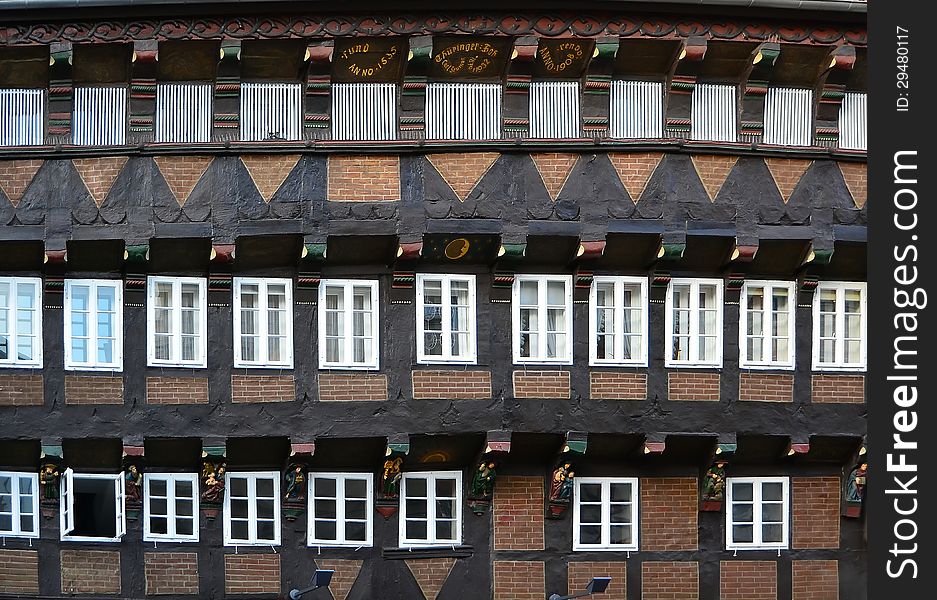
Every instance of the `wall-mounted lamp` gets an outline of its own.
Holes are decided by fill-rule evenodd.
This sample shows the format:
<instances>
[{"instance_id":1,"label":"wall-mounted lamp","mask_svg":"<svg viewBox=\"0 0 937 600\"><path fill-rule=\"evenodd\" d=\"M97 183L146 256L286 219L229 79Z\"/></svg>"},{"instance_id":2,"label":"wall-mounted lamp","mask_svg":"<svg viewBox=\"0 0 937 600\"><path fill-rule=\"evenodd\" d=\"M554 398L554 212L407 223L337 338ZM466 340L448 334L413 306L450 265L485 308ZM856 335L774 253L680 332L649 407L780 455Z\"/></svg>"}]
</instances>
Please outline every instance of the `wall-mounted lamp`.
<instances>
[{"instance_id":1,"label":"wall-mounted lamp","mask_svg":"<svg viewBox=\"0 0 937 600\"><path fill-rule=\"evenodd\" d=\"M570 600L574 598L578 598L598 593L604 593L609 585L611 580L611 577L593 577L587 586L584 592L564 596L557 594L552 594L549 598L549 600Z\"/></svg>"},{"instance_id":2,"label":"wall-mounted lamp","mask_svg":"<svg viewBox=\"0 0 937 600\"><path fill-rule=\"evenodd\" d=\"M328 587L335 570L319 570L317 569L314 574L309 587L302 589L294 589L289 592L289 598L292 600L300 600L304 594L308 593L320 588Z\"/></svg>"}]
</instances>

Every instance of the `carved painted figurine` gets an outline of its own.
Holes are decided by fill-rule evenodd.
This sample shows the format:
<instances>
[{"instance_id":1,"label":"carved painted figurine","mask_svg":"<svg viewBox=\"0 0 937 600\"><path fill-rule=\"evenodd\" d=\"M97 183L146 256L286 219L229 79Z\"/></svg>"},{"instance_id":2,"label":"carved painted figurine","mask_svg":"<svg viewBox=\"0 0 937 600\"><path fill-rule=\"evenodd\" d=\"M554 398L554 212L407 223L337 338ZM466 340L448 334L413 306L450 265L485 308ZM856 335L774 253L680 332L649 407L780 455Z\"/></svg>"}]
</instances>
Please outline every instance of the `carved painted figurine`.
<instances>
[{"instance_id":1,"label":"carved painted figurine","mask_svg":"<svg viewBox=\"0 0 937 600\"><path fill-rule=\"evenodd\" d=\"M566 477L559 489L559 499L565 501L569 501L572 495L573 485L575 475L573 470L571 469L567 471Z\"/></svg>"},{"instance_id":2,"label":"carved painted figurine","mask_svg":"<svg viewBox=\"0 0 937 600\"><path fill-rule=\"evenodd\" d=\"M482 461L473 477L471 488L472 497L485 498L492 496L493 488L496 475L496 463L491 461Z\"/></svg>"},{"instance_id":3,"label":"carved painted figurine","mask_svg":"<svg viewBox=\"0 0 937 600\"><path fill-rule=\"evenodd\" d=\"M381 484L382 486L381 492L384 497L396 497L398 494L398 486L399 482L402 477L402 473L401 469L403 458L399 457L386 460L383 467L382 480Z\"/></svg>"},{"instance_id":4,"label":"carved painted figurine","mask_svg":"<svg viewBox=\"0 0 937 600\"><path fill-rule=\"evenodd\" d=\"M127 469L124 475L126 484L126 499L129 501L138 502L142 502L142 475L136 464L130 464Z\"/></svg>"},{"instance_id":5,"label":"carved painted figurine","mask_svg":"<svg viewBox=\"0 0 937 600\"><path fill-rule=\"evenodd\" d=\"M288 471L285 476L286 486L285 499L288 501L301 501L305 499L305 476L300 465L295 465L293 469Z\"/></svg>"},{"instance_id":6,"label":"carved painted figurine","mask_svg":"<svg viewBox=\"0 0 937 600\"><path fill-rule=\"evenodd\" d=\"M862 463L851 471L847 481L846 492L846 498L847 502L859 503L863 500L866 481L867 467L867 463Z\"/></svg>"},{"instance_id":7,"label":"carved painted figurine","mask_svg":"<svg viewBox=\"0 0 937 600\"><path fill-rule=\"evenodd\" d=\"M705 501L723 501L725 488L725 467L727 463L724 461L717 461L707 472L703 482L702 496Z\"/></svg>"},{"instance_id":8,"label":"carved painted figurine","mask_svg":"<svg viewBox=\"0 0 937 600\"><path fill-rule=\"evenodd\" d=\"M549 496L550 500L559 500L563 498L560 495L567 480L570 474L571 464L572 463L566 462L560 465L555 469L552 477Z\"/></svg>"},{"instance_id":9,"label":"carved painted figurine","mask_svg":"<svg viewBox=\"0 0 937 600\"><path fill-rule=\"evenodd\" d=\"M40 475L40 480L43 491L43 498L46 500L59 500L59 471L56 465L47 462L42 468Z\"/></svg>"},{"instance_id":10,"label":"carved painted figurine","mask_svg":"<svg viewBox=\"0 0 937 600\"><path fill-rule=\"evenodd\" d=\"M203 471L205 489L202 493L201 500L207 503L221 503L224 497L225 479L225 464L221 463L216 466L206 462Z\"/></svg>"}]
</instances>

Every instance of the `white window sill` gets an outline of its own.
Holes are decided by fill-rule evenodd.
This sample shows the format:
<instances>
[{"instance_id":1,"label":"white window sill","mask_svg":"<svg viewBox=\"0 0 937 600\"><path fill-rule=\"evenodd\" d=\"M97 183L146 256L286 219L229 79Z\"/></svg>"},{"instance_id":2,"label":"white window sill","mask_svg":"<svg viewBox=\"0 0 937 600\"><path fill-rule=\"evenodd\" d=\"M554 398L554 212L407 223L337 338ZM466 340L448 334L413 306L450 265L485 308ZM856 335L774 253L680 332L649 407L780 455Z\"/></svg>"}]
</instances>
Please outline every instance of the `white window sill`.
<instances>
[{"instance_id":1,"label":"white window sill","mask_svg":"<svg viewBox=\"0 0 937 600\"><path fill-rule=\"evenodd\" d=\"M257 363L239 362L237 361L233 363L233 368L240 369L258 369L279 370L283 370L285 371L294 369L294 365L292 362L280 364L270 363Z\"/></svg>"},{"instance_id":2,"label":"white window sill","mask_svg":"<svg viewBox=\"0 0 937 600\"><path fill-rule=\"evenodd\" d=\"M120 543L122 538L118 537L113 538L95 537L73 536L61 536L60 541L77 542L90 542L113 543Z\"/></svg>"},{"instance_id":3,"label":"white window sill","mask_svg":"<svg viewBox=\"0 0 937 600\"><path fill-rule=\"evenodd\" d=\"M433 542L411 541L400 543L399 548L403 550L418 549L443 548L454 548L462 545L461 540L452 540L454 541L440 542Z\"/></svg>"},{"instance_id":4,"label":"white window sill","mask_svg":"<svg viewBox=\"0 0 937 600\"><path fill-rule=\"evenodd\" d=\"M373 543L371 540L358 542L339 543L334 541L320 541L314 540L307 543L307 547L312 548L320 548L324 549L333 548L368 548L373 547Z\"/></svg>"},{"instance_id":5,"label":"white window sill","mask_svg":"<svg viewBox=\"0 0 937 600\"><path fill-rule=\"evenodd\" d=\"M236 548L243 547L266 547L268 548L280 546L280 540L272 541L254 541L254 542L235 540L225 540L223 544L224 547Z\"/></svg>"},{"instance_id":6,"label":"white window sill","mask_svg":"<svg viewBox=\"0 0 937 600\"><path fill-rule=\"evenodd\" d=\"M379 371L380 369L378 365L353 365L331 364L319 364L319 371Z\"/></svg>"},{"instance_id":7,"label":"white window sill","mask_svg":"<svg viewBox=\"0 0 937 600\"><path fill-rule=\"evenodd\" d=\"M701 363L679 362L665 362L665 368L674 369L723 369L723 364L721 360L717 363Z\"/></svg>"},{"instance_id":8,"label":"white window sill","mask_svg":"<svg viewBox=\"0 0 937 600\"><path fill-rule=\"evenodd\" d=\"M417 364L422 365L452 365L456 366L460 365L475 366L477 365L477 357L464 357L448 359L438 358L421 357L417 359Z\"/></svg>"},{"instance_id":9,"label":"white window sill","mask_svg":"<svg viewBox=\"0 0 937 600\"><path fill-rule=\"evenodd\" d=\"M788 546L761 546L763 545L755 546L742 546L730 545L726 544L726 551L768 551L775 552L788 550Z\"/></svg>"},{"instance_id":10,"label":"white window sill","mask_svg":"<svg viewBox=\"0 0 937 600\"><path fill-rule=\"evenodd\" d=\"M199 541L198 537L193 538L175 537L156 537L144 535L142 538L144 542L161 543L198 543Z\"/></svg>"},{"instance_id":11,"label":"white window sill","mask_svg":"<svg viewBox=\"0 0 937 600\"><path fill-rule=\"evenodd\" d=\"M578 552L638 552L638 545L604 546L593 546L573 545L573 551Z\"/></svg>"},{"instance_id":12,"label":"white window sill","mask_svg":"<svg viewBox=\"0 0 937 600\"><path fill-rule=\"evenodd\" d=\"M740 370L757 370L761 371L770 370L795 371L795 366L792 364L785 364L779 363L775 364L753 363L741 363L741 361L739 366Z\"/></svg>"},{"instance_id":13,"label":"white window sill","mask_svg":"<svg viewBox=\"0 0 937 600\"><path fill-rule=\"evenodd\" d=\"M867 369L867 366L845 366L823 365L813 365L812 370L815 373L865 373Z\"/></svg>"},{"instance_id":14,"label":"white window sill","mask_svg":"<svg viewBox=\"0 0 937 600\"><path fill-rule=\"evenodd\" d=\"M523 366L569 366L573 364L572 358L554 359L539 359L519 358L515 358L513 362L514 365Z\"/></svg>"},{"instance_id":15,"label":"white window sill","mask_svg":"<svg viewBox=\"0 0 937 600\"><path fill-rule=\"evenodd\" d=\"M42 362L20 363L0 362L0 368L23 369L39 369L43 368Z\"/></svg>"},{"instance_id":16,"label":"white window sill","mask_svg":"<svg viewBox=\"0 0 937 600\"><path fill-rule=\"evenodd\" d=\"M616 367L639 368L648 368L648 363L646 359L640 361L623 362L615 361L610 361L590 360L589 365L591 367Z\"/></svg>"},{"instance_id":17,"label":"white window sill","mask_svg":"<svg viewBox=\"0 0 937 600\"><path fill-rule=\"evenodd\" d=\"M122 373L123 369L122 365L112 366L97 366L77 364L64 364L64 371L75 372L79 372L83 371L90 372L113 373Z\"/></svg>"},{"instance_id":18,"label":"white window sill","mask_svg":"<svg viewBox=\"0 0 937 600\"><path fill-rule=\"evenodd\" d=\"M206 362L177 363L171 362L158 362L148 361L147 366L155 368L181 368L204 369L208 368Z\"/></svg>"},{"instance_id":19,"label":"white window sill","mask_svg":"<svg viewBox=\"0 0 937 600\"><path fill-rule=\"evenodd\" d=\"M34 534L29 534L5 532L0 531L0 538L13 539L39 539L40 536L38 532Z\"/></svg>"}]
</instances>

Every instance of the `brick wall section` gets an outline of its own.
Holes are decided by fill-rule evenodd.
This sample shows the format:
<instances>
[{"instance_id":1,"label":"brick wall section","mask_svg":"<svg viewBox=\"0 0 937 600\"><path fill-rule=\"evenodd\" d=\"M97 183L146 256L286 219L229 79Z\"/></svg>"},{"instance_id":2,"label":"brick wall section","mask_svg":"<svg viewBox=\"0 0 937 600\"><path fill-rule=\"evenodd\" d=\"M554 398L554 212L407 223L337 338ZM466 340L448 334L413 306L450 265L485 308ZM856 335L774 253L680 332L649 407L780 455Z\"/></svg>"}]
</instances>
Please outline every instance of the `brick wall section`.
<instances>
[{"instance_id":1,"label":"brick wall section","mask_svg":"<svg viewBox=\"0 0 937 600\"><path fill-rule=\"evenodd\" d=\"M794 380L793 375L781 374L741 373L739 387L739 400L744 401L787 402L793 402L793 386Z\"/></svg>"},{"instance_id":2,"label":"brick wall section","mask_svg":"<svg viewBox=\"0 0 937 600\"><path fill-rule=\"evenodd\" d=\"M225 595L256 594L279 594L281 585L280 566L280 556L276 554L242 554L238 555L229 554L225 556Z\"/></svg>"},{"instance_id":3,"label":"brick wall section","mask_svg":"<svg viewBox=\"0 0 937 600\"><path fill-rule=\"evenodd\" d=\"M720 561L720 600L777 600L777 563L773 561Z\"/></svg>"},{"instance_id":4,"label":"brick wall section","mask_svg":"<svg viewBox=\"0 0 937 600\"><path fill-rule=\"evenodd\" d=\"M417 582L426 600L435 600L446 581L455 563L455 558L435 558L431 559L415 559L405 560L406 565Z\"/></svg>"},{"instance_id":5,"label":"brick wall section","mask_svg":"<svg viewBox=\"0 0 937 600\"><path fill-rule=\"evenodd\" d=\"M766 158L765 162L775 182L785 204L789 199L803 175L812 163L811 160L780 158Z\"/></svg>"},{"instance_id":6,"label":"brick wall section","mask_svg":"<svg viewBox=\"0 0 937 600\"><path fill-rule=\"evenodd\" d=\"M568 371L514 371L513 375L514 393L515 398L557 398L568 399L570 395L570 375Z\"/></svg>"},{"instance_id":7,"label":"brick wall section","mask_svg":"<svg viewBox=\"0 0 937 600\"><path fill-rule=\"evenodd\" d=\"M119 405L124 403L123 390L123 376L88 376L66 375L65 380L65 401L67 405Z\"/></svg>"},{"instance_id":8,"label":"brick wall section","mask_svg":"<svg viewBox=\"0 0 937 600\"><path fill-rule=\"evenodd\" d=\"M699 570L698 563L694 561L669 562L665 561L644 561L642 565L642 581L641 585L642 593L641 600L699 600Z\"/></svg>"},{"instance_id":9,"label":"brick wall section","mask_svg":"<svg viewBox=\"0 0 937 600\"><path fill-rule=\"evenodd\" d=\"M184 552L145 552L144 557L146 595L199 594L197 554Z\"/></svg>"},{"instance_id":10,"label":"brick wall section","mask_svg":"<svg viewBox=\"0 0 937 600\"><path fill-rule=\"evenodd\" d=\"M0 185L13 206L17 206L44 161L39 159L0 161Z\"/></svg>"},{"instance_id":11,"label":"brick wall section","mask_svg":"<svg viewBox=\"0 0 937 600\"><path fill-rule=\"evenodd\" d=\"M271 376L239 375L231 375L231 397L233 403L263 402L287 402L295 399L295 383L293 375Z\"/></svg>"},{"instance_id":12,"label":"brick wall section","mask_svg":"<svg viewBox=\"0 0 937 600\"><path fill-rule=\"evenodd\" d=\"M529 155L535 164L551 199L556 200L565 184L572 169L579 160L580 155L572 153L533 153Z\"/></svg>"},{"instance_id":13,"label":"brick wall section","mask_svg":"<svg viewBox=\"0 0 937 600\"><path fill-rule=\"evenodd\" d=\"M545 590L544 563L540 561L493 561L493 600L542 600L546 597Z\"/></svg>"},{"instance_id":14,"label":"brick wall section","mask_svg":"<svg viewBox=\"0 0 937 600\"><path fill-rule=\"evenodd\" d=\"M544 482L542 477L534 476L501 476L495 485L492 504L493 522L493 550L544 550Z\"/></svg>"},{"instance_id":15,"label":"brick wall section","mask_svg":"<svg viewBox=\"0 0 937 600\"><path fill-rule=\"evenodd\" d=\"M865 403L865 377L861 375L831 375L815 374L812 378L811 403Z\"/></svg>"},{"instance_id":16,"label":"brick wall section","mask_svg":"<svg viewBox=\"0 0 937 600\"><path fill-rule=\"evenodd\" d=\"M319 375L319 401L382 401L387 400L387 375L347 374L331 374L325 373Z\"/></svg>"},{"instance_id":17,"label":"brick wall section","mask_svg":"<svg viewBox=\"0 0 937 600\"><path fill-rule=\"evenodd\" d=\"M633 202L637 203L643 193L647 183L663 157L663 153L610 153L609 158L618 175L620 180Z\"/></svg>"},{"instance_id":18,"label":"brick wall section","mask_svg":"<svg viewBox=\"0 0 937 600\"><path fill-rule=\"evenodd\" d=\"M581 593L593 577L602 576L612 577L612 579L605 593L600 596L603 600L627 600L626 583L627 563L623 561L610 562L596 561L577 561L568 563L567 594Z\"/></svg>"},{"instance_id":19,"label":"brick wall section","mask_svg":"<svg viewBox=\"0 0 937 600\"><path fill-rule=\"evenodd\" d=\"M171 405L188 404L208 404L208 379L197 377L172 377L156 376L146 378L146 398L148 404L167 404Z\"/></svg>"},{"instance_id":20,"label":"brick wall section","mask_svg":"<svg viewBox=\"0 0 937 600\"><path fill-rule=\"evenodd\" d=\"M241 160L247 169L264 202L269 202L273 196L299 161L301 155L242 155Z\"/></svg>"},{"instance_id":21,"label":"brick wall section","mask_svg":"<svg viewBox=\"0 0 937 600\"><path fill-rule=\"evenodd\" d=\"M184 205L187 199L212 162L213 156L164 156L153 158L170 190L180 206Z\"/></svg>"},{"instance_id":22,"label":"brick wall section","mask_svg":"<svg viewBox=\"0 0 937 600\"><path fill-rule=\"evenodd\" d=\"M647 396L647 373L641 373L596 371L591 371L590 376L590 395L591 399L615 400L645 400Z\"/></svg>"},{"instance_id":23,"label":"brick wall section","mask_svg":"<svg viewBox=\"0 0 937 600\"><path fill-rule=\"evenodd\" d=\"M670 372L668 376L668 399L672 401L720 401L720 373Z\"/></svg>"},{"instance_id":24,"label":"brick wall section","mask_svg":"<svg viewBox=\"0 0 937 600\"><path fill-rule=\"evenodd\" d=\"M400 183L400 170L399 155L335 155L328 158L328 199L332 201L397 201L401 198Z\"/></svg>"},{"instance_id":25,"label":"brick wall section","mask_svg":"<svg viewBox=\"0 0 937 600\"><path fill-rule=\"evenodd\" d=\"M329 559L324 559L316 558L316 567L320 569L334 571L329 587L333 600L345 600L352 589L360 571L363 561L359 560Z\"/></svg>"},{"instance_id":26,"label":"brick wall section","mask_svg":"<svg viewBox=\"0 0 937 600\"><path fill-rule=\"evenodd\" d=\"M691 157L695 168L700 179L711 201L714 201L726 179L738 160L736 156L696 155Z\"/></svg>"},{"instance_id":27,"label":"brick wall section","mask_svg":"<svg viewBox=\"0 0 937 600\"><path fill-rule=\"evenodd\" d=\"M640 514L641 534L641 548L645 551L689 551L698 549L698 488L697 479L692 477L667 477L663 478L642 478L640 482L640 492L641 510Z\"/></svg>"},{"instance_id":28,"label":"brick wall section","mask_svg":"<svg viewBox=\"0 0 937 600\"><path fill-rule=\"evenodd\" d=\"M840 497L841 485L839 477L805 477L803 478L792 478L791 486L792 520L792 547L800 549L837 549L840 545L840 512L841 502Z\"/></svg>"},{"instance_id":29,"label":"brick wall section","mask_svg":"<svg viewBox=\"0 0 937 600\"><path fill-rule=\"evenodd\" d=\"M474 153L450 153L425 155L428 160L461 201L464 201L500 155L492 152L478 152Z\"/></svg>"},{"instance_id":30,"label":"brick wall section","mask_svg":"<svg viewBox=\"0 0 937 600\"><path fill-rule=\"evenodd\" d=\"M838 562L834 560L794 560L792 564L792 600L839 600L839 583Z\"/></svg>"},{"instance_id":31,"label":"brick wall section","mask_svg":"<svg viewBox=\"0 0 937 600\"><path fill-rule=\"evenodd\" d=\"M0 375L0 406L42 406L44 402L43 395L43 380L42 375Z\"/></svg>"},{"instance_id":32,"label":"brick wall section","mask_svg":"<svg viewBox=\"0 0 937 600\"><path fill-rule=\"evenodd\" d=\"M35 595L39 592L38 563L38 553L34 550L12 550L0 549L0 594L14 594Z\"/></svg>"},{"instance_id":33,"label":"brick wall section","mask_svg":"<svg viewBox=\"0 0 937 600\"><path fill-rule=\"evenodd\" d=\"M413 398L418 399L486 399L492 397L490 371L429 370L417 370L412 372Z\"/></svg>"},{"instance_id":34,"label":"brick wall section","mask_svg":"<svg viewBox=\"0 0 937 600\"><path fill-rule=\"evenodd\" d=\"M837 162L838 165L843 175L847 187L850 192L857 207L861 208L865 206L867 199L867 164Z\"/></svg>"},{"instance_id":35,"label":"brick wall section","mask_svg":"<svg viewBox=\"0 0 937 600\"><path fill-rule=\"evenodd\" d=\"M60 550L61 576L61 590L63 594L119 594L121 590L120 569L120 553L116 551Z\"/></svg>"},{"instance_id":36,"label":"brick wall section","mask_svg":"<svg viewBox=\"0 0 937 600\"><path fill-rule=\"evenodd\" d=\"M128 161L128 157L105 157L99 158L72 159L72 163L83 180L95 203L98 207L102 205L121 170Z\"/></svg>"}]
</instances>

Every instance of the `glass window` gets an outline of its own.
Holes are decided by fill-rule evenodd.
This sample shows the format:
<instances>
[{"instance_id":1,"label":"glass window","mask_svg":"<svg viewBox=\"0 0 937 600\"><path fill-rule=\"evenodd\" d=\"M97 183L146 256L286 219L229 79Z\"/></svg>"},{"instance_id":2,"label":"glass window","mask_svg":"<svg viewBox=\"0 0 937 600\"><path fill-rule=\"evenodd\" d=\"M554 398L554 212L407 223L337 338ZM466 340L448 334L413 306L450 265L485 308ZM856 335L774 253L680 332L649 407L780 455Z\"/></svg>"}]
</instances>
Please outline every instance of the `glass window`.
<instances>
[{"instance_id":1,"label":"glass window","mask_svg":"<svg viewBox=\"0 0 937 600\"><path fill-rule=\"evenodd\" d=\"M590 297L590 365L628 365L645 366L647 362L646 278L612 277L597 277L593 281Z\"/></svg>"},{"instance_id":2,"label":"glass window","mask_svg":"<svg viewBox=\"0 0 937 600\"><path fill-rule=\"evenodd\" d=\"M167 366L206 367L206 321L207 305L205 280L201 278L185 277L174 278L160 277L148 277L148 365L153 366Z\"/></svg>"},{"instance_id":3,"label":"glass window","mask_svg":"<svg viewBox=\"0 0 937 600\"><path fill-rule=\"evenodd\" d=\"M379 369L378 294L378 282L362 280L321 280L319 288L319 340L320 368Z\"/></svg>"},{"instance_id":4,"label":"glass window","mask_svg":"<svg viewBox=\"0 0 937 600\"><path fill-rule=\"evenodd\" d=\"M356 473L311 473L309 481L309 517L308 546L350 546L359 547L372 545L372 475Z\"/></svg>"},{"instance_id":5,"label":"glass window","mask_svg":"<svg viewBox=\"0 0 937 600\"><path fill-rule=\"evenodd\" d=\"M144 529L143 540L148 541L199 541L198 518L199 483L197 474L193 473L176 474L144 473Z\"/></svg>"},{"instance_id":6,"label":"glass window","mask_svg":"<svg viewBox=\"0 0 937 600\"><path fill-rule=\"evenodd\" d=\"M638 502L637 496L638 480L634 478L587 478L575 477L573 523L573 550L638 550L637 512Z\"/></svg>"},{"instance_id":7,"label":"glass window","mask_svg":"<svg viewBox=\"0 0 937 600\"><path fill-rule=\"evenodd\" d=\"M280 474L275 472L234 473L227 472L226 479L224 507L224 543L229 546L244 545L280 545Z\"/></svg>"},{"instance_id":8,"label":"glass window","mask_svg":"<svg viewBox=\"0 0 937 600\"><path fill-rule=\"evenodd\" d=\"M39 512L38 474L34 473L0 472L0 537L16 537L39 538L38 518Z\"/></svg>"},{"instance_id":9,"label":"glass window","mask_svg":"<svg viewBox=\"0 0 937 600\"><path fill-rule=\"evenodd\" d=\"M673 279L667 291L667 304L666 337L668 341L668 350L665 362L667 367L684 366L705 366L720 367L722 362L722 281L706 279Z\"/></svg>"},{"instance_id":10,"label":"glass window","mask_svg":"<svg viewBox=\"0 0 937 600\"><path fill-rule=\"evenodd\" d=\"M417 274L417 331L418 363L437 363L454 362L474 364L476 360L475 340L476 336L475 327L476 310L475 299L475 275L437 275Z\"/></svg>"},{"instance_id":11,"label":"glass window","mask_svg":"<svg viewBox=\"0 0 937 600\"><path fill-rule=\"evenodd\" d=\"M796 296L795 282L771 281L749 281L744 284L741 295L740 366L744 368L777 368L792 369L794 365L794 327Z\"/></svg>"},{"instance_id":12,"label":"glass window","mask_svg":"<svg viewBox=\"0 0 937 600\"><path fill-rule=\"evenodd\" d=\"M449 472L433 472L405 473L402 478L401 497L401 515L399 521L399 538L401 547L416 546L449 546L461 544L462 511L461 490L462 474L456 470Z\"/></svg>"},{"instance_id":13,"label":"glass window","mask_svg":"<svg viewBox=\"0 0 937 600\"><path fill-rule=\"evenodd\" d=\"M64 318L65 336L65 368L69 370L101 370L122 371L122 287L120 281L98 280L65 280L65 314Z\"/></svg>"},{"instance_id":14,"label":"glass window","mask_svg":"<svg viewBox=\"0 0 937 600\"><path fill-rule=\"evenodd\" d=\"M60 534L63 541L87 541L118 542L126 532L126 486L124 474L78 474L68 467L60 480Z\"/></svg>"},{"instance_id":15,"label":"glass window","mask_svg":"<svg viewBox=\"0 0 937 600\"><path fill-rule=\"evenodd\" d=\"M549 363L572 364L572 281L570 276L517 275L513 285L514 363Z\"/></svg>"},{"instance_id":16,"label":"glass window","mask_svg":"<svg viewBox=\"0 0 937 600\"><path fill-rule=\"evenodd\" d=\"M866 370L866 283L821 282L814 293L813 309L814 323L813 366L814 370Z\"/></svg>"},{"instance_id":17,"label":"glass window","mask_svg":"<svg viewBox=\"0 0 937 600\"><path fill-rule=\"evenodd\" d=\"M41 282L40 278L0 277L0 367L42 367L42 305Z\"/></svg>"},{"instance_id":18,"label":"glass window","mask_svg":"<svg viewBox=\"0 0 937 600\"><path fill-rule=\"evenodd\" d=\"M788 547L789 478L727 478L727 487L726 530L727 534L726 548L730 550L751 549L783 549Z\"/></svg>"},{"instance_id":19,"label":"glass window","mask_svg":"<svg viewBox=\"0 0 937 600\"><path fill-rule=\"evenodd\" d=\"M293 368L292 320L292 282L288 279L268 279L234 278L234 333L235 367L256 367Z\"/></svg>"}]
</instances>

